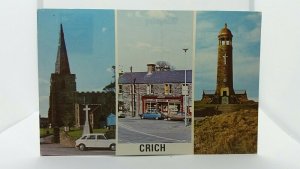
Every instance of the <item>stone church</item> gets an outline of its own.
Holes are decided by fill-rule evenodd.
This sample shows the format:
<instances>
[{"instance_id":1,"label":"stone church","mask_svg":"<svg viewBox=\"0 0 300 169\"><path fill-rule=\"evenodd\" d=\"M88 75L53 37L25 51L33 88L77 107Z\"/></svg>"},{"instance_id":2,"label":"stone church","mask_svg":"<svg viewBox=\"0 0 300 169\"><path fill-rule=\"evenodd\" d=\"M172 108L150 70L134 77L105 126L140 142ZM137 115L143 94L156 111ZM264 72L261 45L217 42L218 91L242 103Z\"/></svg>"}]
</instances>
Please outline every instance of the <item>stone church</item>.
<instances>
[{"instance_id":1,"label":"stone church","mask_svg":"<svg viewBox=\"0 0 300 169\"><path fill-rule=\"evenodd\" d=\"M78 92L76 88L76 75L71 73L68 58L67 50L65 42L64 33L62 23L60 26L59 40L59 44L58 48L56 61L55 66L55 72L51 74L50 85L49 107L48 114L49 122L53 128L57 130L59 127L66 126L74 126L79 128L83 126L85 121L85 114L83 111L83 106L88 105L90 109L89 116L89 120L91 128L99 128L101 119L105 122L105 116L102 111L105 104L105 100L107 93L101 92ZM112 107L111 109L113 110L116 108ZM114 106L114 103L110 104Z\"/></svg>"},{"instance_id":2,"label":"stone church","mask_svg":"<svg viewBox=\"0 0 300 169\"><path fill-rule=\"evenodd\" d=\"M218 37L218 48L217 71L217 75L216 90L204 90L202 94L202 98L201 103L208 104L240 104L248 102L247 94L246 90L234 90L233 83L233 52L232 40L233 36L231 32L228 28L226 22L225 25L219 32Z\"/></svg>"}]
</instances>

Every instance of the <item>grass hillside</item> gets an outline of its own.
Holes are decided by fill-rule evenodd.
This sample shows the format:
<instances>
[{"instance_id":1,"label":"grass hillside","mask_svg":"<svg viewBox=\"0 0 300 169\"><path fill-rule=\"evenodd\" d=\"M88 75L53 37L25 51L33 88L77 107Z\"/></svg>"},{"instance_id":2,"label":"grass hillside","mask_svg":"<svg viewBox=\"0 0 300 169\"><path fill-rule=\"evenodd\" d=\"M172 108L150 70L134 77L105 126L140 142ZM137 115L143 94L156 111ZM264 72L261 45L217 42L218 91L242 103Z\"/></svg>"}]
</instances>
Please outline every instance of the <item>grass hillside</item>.
<instances>
[{"instance_id":1,"label":"grass hillside","mask_svg":"<svg viewBox=\"0 0 300 169\"><path fill-rule=\"evenodd\" d=\"M208 117L204 117L200 119L195 121L194 134L195 140L195 154L223 154L232 153L236 154L251 153L257 153L257 133L258 117L258 113L257 109L246 109L234 112L224 113Z\"/></svg>"}]
</instances>

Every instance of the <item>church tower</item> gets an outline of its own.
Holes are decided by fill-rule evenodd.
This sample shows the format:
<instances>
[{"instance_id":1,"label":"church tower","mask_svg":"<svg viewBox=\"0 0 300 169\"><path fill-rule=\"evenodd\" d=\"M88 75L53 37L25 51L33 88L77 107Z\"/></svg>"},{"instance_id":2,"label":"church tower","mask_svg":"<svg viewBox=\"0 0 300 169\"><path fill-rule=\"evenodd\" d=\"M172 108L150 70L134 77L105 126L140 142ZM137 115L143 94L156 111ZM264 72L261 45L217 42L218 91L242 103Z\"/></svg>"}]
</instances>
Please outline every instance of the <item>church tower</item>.
<instances>
[{"instance_id":1,"label":"church tower","mask_svg":"<svg viewBox=\"0 0 300 169\"><path fill-rule=\"evenodd\" d=\"M49 121L53 127L57 129L59 127L72 124L74 120L74 113L75 111L74 100L76 93L76 74L71 74L69 64L66 46L64 37L64 33L62 23L60 26L59 39L57 55L55 66L55 72L51 74L50 85L49 109L48 113Z\"/></svg>"},{"instance_id":2,"label":"church tower","mask_svg":"<svg viewBox=\"0 0 300 169\"><path fill-rule=\"evenodd\" d=\"M218 35L218 51L217 72L217 81L215 95L220 97L221 100L218 100L222 103L227 104L231 102L231 96L235 95L235 93L233 87L233 76L232 55L232 38L233 36L231 32L227 27L227 26L226 22L224 28L221 29Z\"/></svg>"}]
</instances>

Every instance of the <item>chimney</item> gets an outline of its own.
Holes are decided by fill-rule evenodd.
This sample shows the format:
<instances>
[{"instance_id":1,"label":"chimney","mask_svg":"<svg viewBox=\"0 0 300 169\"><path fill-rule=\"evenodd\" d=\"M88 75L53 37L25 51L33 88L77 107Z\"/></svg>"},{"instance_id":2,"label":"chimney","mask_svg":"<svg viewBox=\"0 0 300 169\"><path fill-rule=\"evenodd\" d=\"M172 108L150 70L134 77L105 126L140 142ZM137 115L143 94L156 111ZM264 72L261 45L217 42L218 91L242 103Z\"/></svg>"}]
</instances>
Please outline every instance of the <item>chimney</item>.
<instances>
[{"instance_id":1,"label":"chimney","mask_svg":"<svg viewBox=\"0 0 300 169\"><path fill-rule=\"evenodd\" d=\"M155 71L155 66L157 65L153 64L147 64L147 70L148 74L147 72L148 76L149 74L153 74L151 73Z\"/></svg>"}]
</instances>

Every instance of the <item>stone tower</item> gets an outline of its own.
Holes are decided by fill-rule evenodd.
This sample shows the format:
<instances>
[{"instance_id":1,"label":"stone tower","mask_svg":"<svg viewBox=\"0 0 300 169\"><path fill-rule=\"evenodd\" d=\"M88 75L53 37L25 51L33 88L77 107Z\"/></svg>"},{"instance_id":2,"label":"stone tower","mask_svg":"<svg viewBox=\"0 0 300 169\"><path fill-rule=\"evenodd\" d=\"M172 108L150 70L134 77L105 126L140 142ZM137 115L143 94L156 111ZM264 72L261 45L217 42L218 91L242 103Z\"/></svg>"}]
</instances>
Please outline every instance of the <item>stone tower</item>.
<instances>
[{"instance_id":1,"label":"stone tower","mask_svg":"<svg viewBox=\"0 0 300 169\"><path fill-rule=\"evenodd\" d=\"M233 85L233 53L232 38L233 36L231 32L227 27L227 23L219 32L218 37L218 52L217 69L217 73L216 90L203 90L201 102L205 104L241 104L249 102L246 90L234 90Z\"/></svg>"},{"instance_id":2,"label":"stone tower","mask_svg":"<svg viewBox=\"0 0 300 169\"><path fill-rule=\"evenodd\" d=\"M235 93L233 87L233 76L232 55L232 38L233 36L231 32L227 27L227 26L226 22L224 28L221 29L218 35L218 51L217 72L217 81L215 95L219 96L221 98L220 102L223 103L228 103L232 102L230 101L231 96L235 95Z\"/></svg>"},{"instance_id":3,"label":"stone tower","mask_svg":"<svg viewBox=\"0 0 300 169\"><path fill-rule=\"evenodd\" d=\"M67 51L64 37L64 33L62 23L60 26L59 41L57 55L55 66L55 72L51 74L50 85L49 108L48 115L49 121L53 127L57 129L62 126L67 125L71 125L74 121L74 113L75 111L74 100L76 93L76 78L75 74L71 74L68 59ZM53 133L56 134L58 133Z\"/></svg>"}]
</instances>

